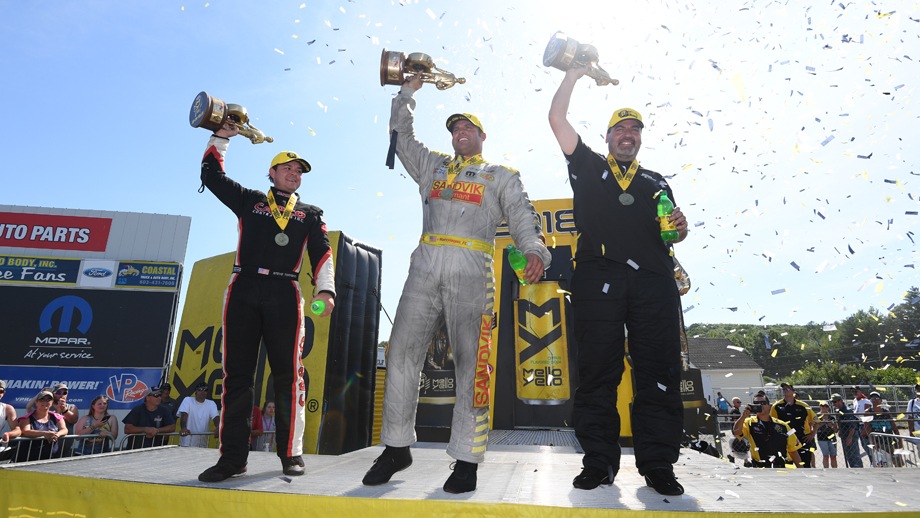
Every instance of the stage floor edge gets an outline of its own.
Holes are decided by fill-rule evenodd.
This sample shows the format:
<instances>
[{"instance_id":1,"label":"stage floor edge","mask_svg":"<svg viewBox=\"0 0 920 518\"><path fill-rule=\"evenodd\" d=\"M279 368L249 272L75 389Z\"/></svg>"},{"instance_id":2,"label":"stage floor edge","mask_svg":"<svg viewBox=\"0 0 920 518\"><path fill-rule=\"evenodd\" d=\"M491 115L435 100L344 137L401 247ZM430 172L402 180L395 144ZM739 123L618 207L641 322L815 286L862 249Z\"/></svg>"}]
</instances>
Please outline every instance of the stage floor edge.
<instances>
[{"instance_id":1,"label":"stage floor edge","mask_svg":"<svg viewBox=\"0 0 920 518\"><path fill-rule=\"evenodd\" d=\"M305 455L307 473L300 477L283 477L278 458L272 453L252 452L246 475L215 484L199 483L197 475L218 460L215 449L167 447L33 463L0 465L0 507L10 517L182 516L199 517L223 512L225 516L304 516L401 516L558 517L630 516L678 518L711 514L723 518L782 513L798 516L865 518L920 515L920 470L913 468L782 470L741 469L723 460L684 449L674 471L687 491L682 496L664 497L647 487L635 467L631 449L625 449L615 484L587 491L572 488L571 481L581 470L581 454L569 447L529 446L492 446L479 470L477 491L459 495L446 494L441 487L450 473L450 460L441 443L420 443L413 447L413 465L382 486L363 486L360 479L383 449L379 445L339 456Z\"/></svg>"}]
</instances>

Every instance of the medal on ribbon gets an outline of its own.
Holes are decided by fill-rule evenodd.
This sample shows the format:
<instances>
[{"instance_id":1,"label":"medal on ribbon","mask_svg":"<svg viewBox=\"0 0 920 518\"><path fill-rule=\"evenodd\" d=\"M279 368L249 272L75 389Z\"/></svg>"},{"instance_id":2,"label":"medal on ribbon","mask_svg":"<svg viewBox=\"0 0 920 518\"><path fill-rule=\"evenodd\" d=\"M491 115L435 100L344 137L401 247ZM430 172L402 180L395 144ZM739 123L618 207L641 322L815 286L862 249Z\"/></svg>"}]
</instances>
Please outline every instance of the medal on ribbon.
<instances>
[{"instance_id":1,"label":"medal on ribbon","mask_svg":"<svg viewBox=\"0 0 920 518\"><path fill-rule=\"evenodd\" d=\"M627 206L633 204L635 200L631 194L625 192L634 178L639 166L637 161L634 159L624 174L623 171L612 155L608 155L607 160L609 166L618 184L624 192L618 196L618 200L622 205Z\"/></svg>"},{"instance_id":2,"label":"medal on ribbon","mask_svg":"<svg viewBox=\"0 0 920 518\"><path fill-rule=\"evenodd\" d=\"M290 239L284 232L289 222L298 198L297 194L292 193L286 205L283 214L279 209L273 193L270 188L267 195L268 202L273 218L282 231L275 235L275 243L279 246L285 246L289 243Z\"/></svg>"}]
</instances>

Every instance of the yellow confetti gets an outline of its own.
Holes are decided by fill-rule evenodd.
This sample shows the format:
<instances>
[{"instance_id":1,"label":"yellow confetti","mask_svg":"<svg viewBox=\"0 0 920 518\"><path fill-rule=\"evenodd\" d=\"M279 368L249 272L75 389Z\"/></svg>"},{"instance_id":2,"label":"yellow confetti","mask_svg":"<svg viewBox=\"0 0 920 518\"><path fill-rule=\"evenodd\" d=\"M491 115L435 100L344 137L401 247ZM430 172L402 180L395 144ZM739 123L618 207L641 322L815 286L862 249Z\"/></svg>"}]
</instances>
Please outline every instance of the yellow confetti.
<instances>
[{"instance_id":1,"label":"yellow confetti","mask_svg":"<svg viewBox=\"0 0 920 518\"><path fill-rule=\"evenodd\" d=\"M774 349L771 355L771 357L775 358L776 357L778 353L778 349Z\"/></svg>"},{"instance_id":2,"label":"yellow confetti","mask_svg":"<svg viewBox=\"0 0 920 518\"><path fill-rule=\"evenodd\" d=\"M606 255L605 252L605 246L606 245L602 244L602 255Z\"/></svg>"},{"instance_id":3,"label":"yellow confetti","mask_svg":"<svg viewBox=\"0 0 920 518\"><path fill-rule=\"evenodd\" d=\"M877 294L884 290L884 281L881 281L876 285L875 292Z\"/></svg>"},{"instance_id":4,"label":"yellow confetti","mask_svg":"<svg viewBox=\"0 0 920 518\"><path fill-rule=\"evenodd\" d=\"M308 127L308 130L312 136L316 136L316 132L310 127Z\"/></svg>"}]
</instances>

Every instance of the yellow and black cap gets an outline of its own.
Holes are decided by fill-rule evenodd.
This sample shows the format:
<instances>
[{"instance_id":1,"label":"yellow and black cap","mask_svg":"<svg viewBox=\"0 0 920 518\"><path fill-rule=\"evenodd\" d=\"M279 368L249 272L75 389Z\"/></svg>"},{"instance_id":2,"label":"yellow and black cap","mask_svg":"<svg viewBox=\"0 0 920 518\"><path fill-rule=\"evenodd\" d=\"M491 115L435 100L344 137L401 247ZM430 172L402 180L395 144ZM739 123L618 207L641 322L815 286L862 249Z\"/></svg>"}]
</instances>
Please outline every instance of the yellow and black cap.
<instances>
[{"instance_id":1,"label":"yellow and black cap","mask_svg":"<svg viewBox=\"0 0 920 518\"><path fill-rule=\"evenodd\" d=\"M458 113L450 116L446 121L446 126L448 131L452 133L452 126L457 122L461 120L467 120L479 129L480 131L484 132L484 128L478 118L474 115L467 113Z\"/></svg>"},{"instance_id":2,"label":"yellow and black cap","mask_svg":"<svg viewBox=\"0 0 920 518\"><path fill-rule=\"evenodd\" d=\"M294 161L298 161L301 165L305 174L311 171L311 167L309 163L295 152L291 151L283 151L277 154L273 159L269 168L274 168L278 165Z\"/></svg>"},{"instance_id":3,"label":"yellow and black cap","mask_svg":"<svg viewBox=\"0 0 920 518\"><path fill-rule=\"evenodd\" d=\"M623 120L635 120L639 122L640 126L644 128L644 125L641 114L635 110L630 108L621 108L614 112L608 124L608 130Z\"/></svg>"}]
</instances>

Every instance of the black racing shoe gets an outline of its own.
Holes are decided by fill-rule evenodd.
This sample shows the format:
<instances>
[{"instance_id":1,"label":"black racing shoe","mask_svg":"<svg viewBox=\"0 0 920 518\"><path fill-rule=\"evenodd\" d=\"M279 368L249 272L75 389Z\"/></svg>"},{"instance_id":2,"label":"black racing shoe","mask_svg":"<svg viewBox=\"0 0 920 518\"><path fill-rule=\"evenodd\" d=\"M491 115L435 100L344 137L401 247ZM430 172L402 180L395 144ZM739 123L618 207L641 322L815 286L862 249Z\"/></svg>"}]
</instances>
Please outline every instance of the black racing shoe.
<instances>
[{"instance_id":1,"label":"black racing shoe","mask_svg":"<svg viewBox=\"0 0 920 518\"><path fill-rule=\"evenodd\" d=\"M299 456L285 457L281 459L284 474L290 476L297 476L304 475L305 471L305 465L302 457L298 455Z\"/></svg>"},{"instance_id":2,"label":"black racing shoe","mask_svg":"<svg viewBox=\"0 0 920 518\"><path fill-rule=\"evenodd\" d=\"M211 483L220 482L232 477L240 476L246 473L247 469L245 465L240 468L235 468L225 463L218 462L216 465L207 469L198 476L198 481Z\"/></svg>"},{"instance_id":3,"label":"black racing shoe","mask_svg":"<svg viewBox=\"0 0 920 518\"><path fill-rule=\"evenodd\" d=\"M394 474L407 468L412 464L412 458L408 447L396 447L386 446L384 452L375 460L373 465L366 474L362 481L364 485L373 486L383 484L389 481Z\"/></svg>"},{"instance_id":4,"label":"black racing shoe","mask_svg":"<svg viewBox=\"0 0 920 518\"><path fill-rule=\"evenodd\" d=\"M682 485L678 483L672 470L667 468L657 468L651 470L645 474L645 478L647 486L651 487L657 492L662 495L673 496L684 494L684 489Z\"/></svg>"},{"instance_id":5,"label":"black racing shoe","mask_svg":"<svg viewBox=\"0 0 920 518\"><path fill-rule=\"evenodd\" d=\"M472 491L476 489L478 464L458 460L452 464L453 472L443 486L444 491L453 494L458 494Z\"/></svg>"},{"instance_id":6,"label":"black racing shoe","mask_svg":"<svg viewBox=\"0 0 920 518\"><path fill-rule=\"evenodd\" d=\"M578 489L589 490L594 489L600 485L613 485L614 476L609 466L607 472L594 467L584 467L581 473L573 479L573 486Z\"/></svg>"}]
</instances>

